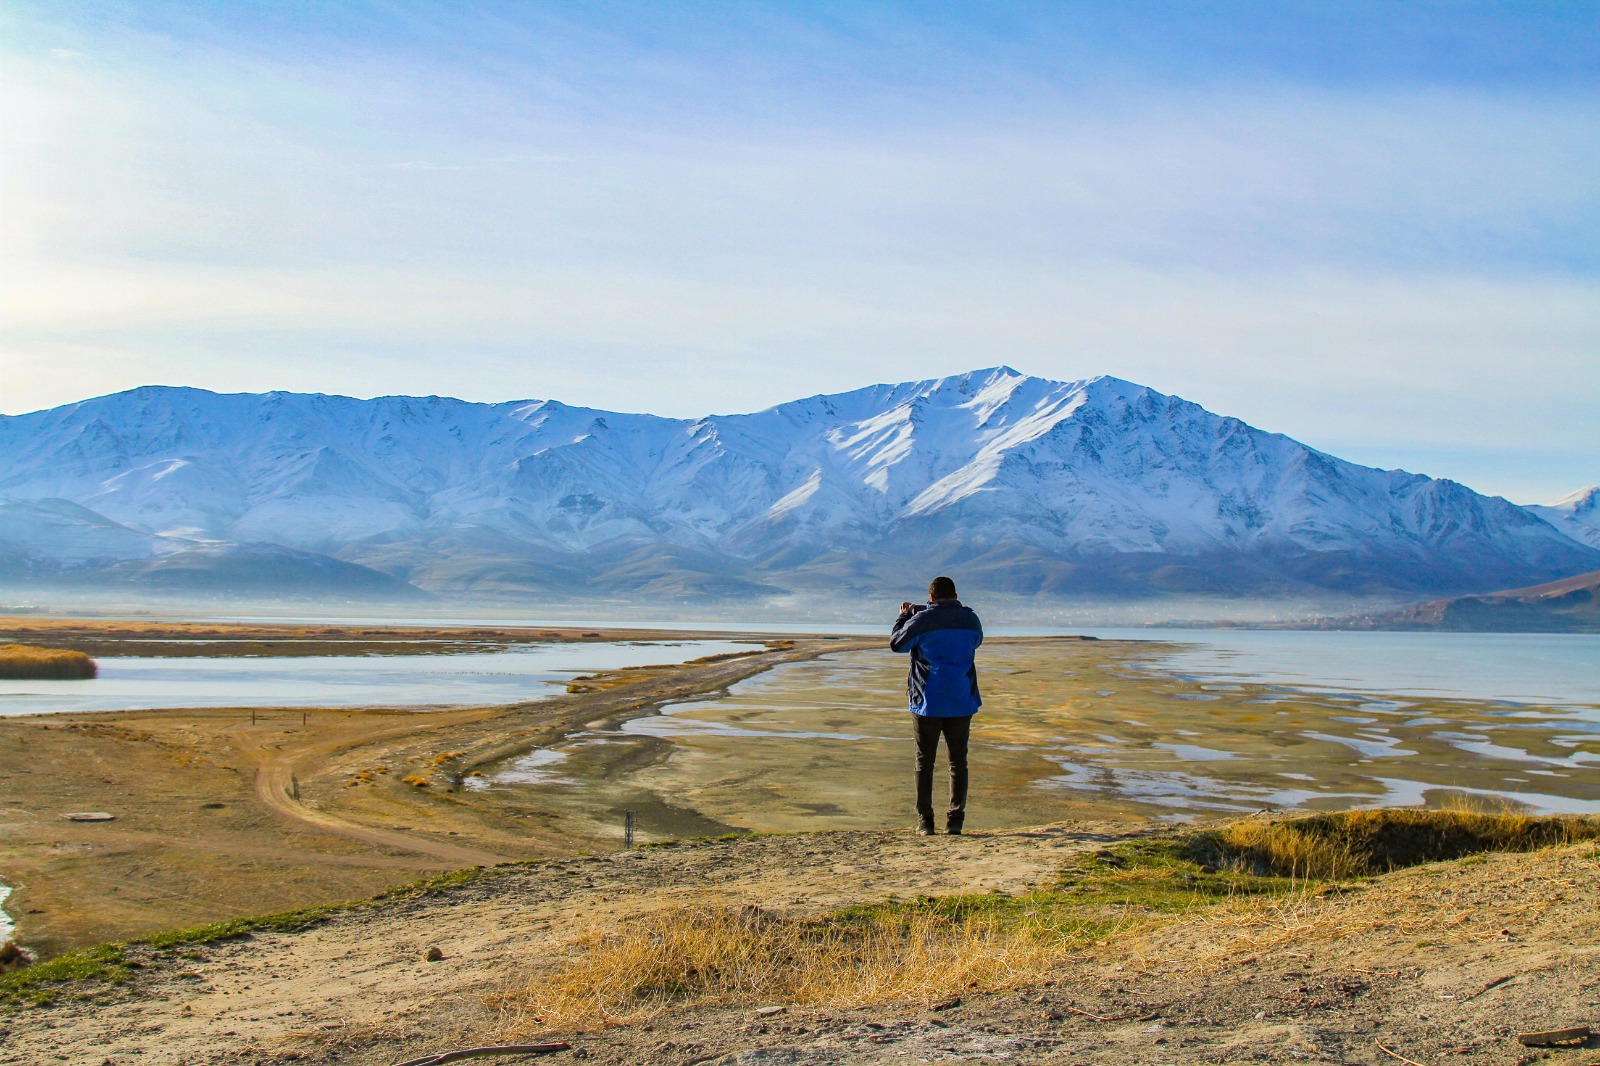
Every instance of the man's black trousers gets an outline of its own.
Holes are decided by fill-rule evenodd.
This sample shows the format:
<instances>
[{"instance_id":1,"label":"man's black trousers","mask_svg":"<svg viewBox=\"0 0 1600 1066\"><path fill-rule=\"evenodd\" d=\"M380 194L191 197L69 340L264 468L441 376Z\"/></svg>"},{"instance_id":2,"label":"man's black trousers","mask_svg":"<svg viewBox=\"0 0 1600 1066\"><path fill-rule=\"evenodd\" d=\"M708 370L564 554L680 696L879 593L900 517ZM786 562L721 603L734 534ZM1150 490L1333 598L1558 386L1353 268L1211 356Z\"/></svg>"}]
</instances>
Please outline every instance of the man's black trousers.
<instances>
[{"instance_id":1,"label":"man's black trousers","mask_svg":"<svg viewBox=\"0 0 1600 1066\"><path fill-rule=\"evenodd\" d=\"M935 759L940 735L945 741L950 774L950 802L947 814L947 827L959 829L963 825L968 787L968 746L971 716L939 717L912 714L916 740L916 811L923 825L931 825L934 818L932 799Z\"/></svg>"}]
</instances>

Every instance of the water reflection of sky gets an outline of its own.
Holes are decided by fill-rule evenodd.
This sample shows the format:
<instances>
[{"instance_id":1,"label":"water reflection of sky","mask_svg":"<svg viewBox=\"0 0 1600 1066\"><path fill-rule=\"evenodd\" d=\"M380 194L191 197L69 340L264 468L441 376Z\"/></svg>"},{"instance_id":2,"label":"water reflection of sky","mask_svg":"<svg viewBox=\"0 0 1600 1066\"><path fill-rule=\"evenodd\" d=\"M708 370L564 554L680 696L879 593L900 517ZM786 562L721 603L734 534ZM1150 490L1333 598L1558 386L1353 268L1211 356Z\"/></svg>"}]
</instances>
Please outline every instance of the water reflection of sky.
<instances>
[{"instance_id":1,"label":"water reflection of sky","mask_svg":"<svg viewBox=\"0 0 1600 1066\"><path fill-rule=\"evenodd\" d=\"M1464 698L1559 706L1593 706L1600 702L1600 634L1530 634L1136 629L1091 631L1102 635L1176 642L1158 666L1205 682L1215 690L1223 684L1286 685L1298 690L1375 693L1391 696Z\"/></svg>"},{"instance_id":2,"label":"water reflection of sky","mask_svg":"<svg viewBox=\"0 0 1600 1066\"><path fill-rule=\"evenodd\" d=\"M1276 676L1268 687L1234 676L1216 684L1203 675L1138 672L1139 683L1119 688L1092 687L1069 707L1058 704L1037 647L1027 653L992 644L982 652L987 703L974 740L992 750L991 770L1010 756L1042 758L1054 772L1033 772L1030 787L1052 794L1073 793L1140 808L1159 817L1186 818L1203 812L1252 811L1268 807L1325 809L1438 801L1449 795L1510 803L1540 812L1600 812L1600 704L1520 704L1354 690L1316 683L1299 688ZM881 653L839 653L814 662L788 665L739 683L722 699L681 704L625 724L617 737L653 737L704 750L725 750L729 758L758 757L753 744L809 743L812 757L819 742L851 742L827 757L848 766L863 743L878 749L904 747L903 659ZM1301 676L1317 678L1315 657L1300 656ZM1487 687L1503 693L1526 687L1515 680ZM1154 657L1158 666L1170 661L1164 649Z\"/></svg>"},{"instance_id":3,"label":"water reflection of sky","mask_svg":"<svg viewBox=\"0 0 1600 1066\"><path fill-rule=\"evenodd\" d=\"M276 658L101 658L98 678L80 681L28 681L0 679L0 715L184 707L405 707L490 705L540 699L561 692L565 683L578 674L636 666L677 663L703 656L751 650L751 643L719 640L641 642L578 642L518 646L502 651L419 655L311 656Z\"/></svg>"}]
</instances>

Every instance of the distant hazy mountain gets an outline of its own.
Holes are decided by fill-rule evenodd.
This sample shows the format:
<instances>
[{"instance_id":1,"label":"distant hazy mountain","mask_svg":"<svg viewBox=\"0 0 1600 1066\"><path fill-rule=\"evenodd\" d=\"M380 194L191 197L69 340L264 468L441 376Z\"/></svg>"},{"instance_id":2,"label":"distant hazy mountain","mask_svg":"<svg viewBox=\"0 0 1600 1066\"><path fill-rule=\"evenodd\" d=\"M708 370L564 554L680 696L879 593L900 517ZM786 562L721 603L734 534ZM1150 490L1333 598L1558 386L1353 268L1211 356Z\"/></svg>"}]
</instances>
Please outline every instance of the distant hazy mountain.
<instances>
[{"instance_id":1,"label":"distant hazy mountain","mask_svg":"<svg viewBox=\"0 0 1600 1066\"><path fill-rule=\"evenodd\" d=\"M1600 548L1600 486L1590 486L1573 493L1548 505L1536 505L1525 509L1539 515L1570 537L1593 547Z\"/></svg>"},{"instance_id":2,"label":"distant hazy mountain","mask_svg":"<svg viewBox=\"0 0 1600 1066\"><path fill-rule=\"evenodd\" d=\"M878 590L948 571L967 587L1024 593L1126 595L1165 591L1274 593L1465 592L1538 582L1600 567L1600 549L1577 542L1529 511L1446 480L1358 466L1171 396L1109 376L1055 383L1005 368L803 399L752 414L682 420L569 407L553 400L478 404L440 397L359 399L286 393L221 395L194 389L149 387L0 421L0 556L13 571L89 574L187 550L226 556L243 545L276 545L369 568L428 589L735 596L789 589Z\"/></svg>"},{"instance_id":3,"label":"distant hazy mountain","mask_svg":"<svg viewBox=\"0 0 1600 1066\"><path fill-rule=\"evenodd\" d=\"M1395 610L1331 620L1323 628L1471 632L1600 632L1600 570L1537 586L1415 604Z\"/></svg>"}]
</instances>

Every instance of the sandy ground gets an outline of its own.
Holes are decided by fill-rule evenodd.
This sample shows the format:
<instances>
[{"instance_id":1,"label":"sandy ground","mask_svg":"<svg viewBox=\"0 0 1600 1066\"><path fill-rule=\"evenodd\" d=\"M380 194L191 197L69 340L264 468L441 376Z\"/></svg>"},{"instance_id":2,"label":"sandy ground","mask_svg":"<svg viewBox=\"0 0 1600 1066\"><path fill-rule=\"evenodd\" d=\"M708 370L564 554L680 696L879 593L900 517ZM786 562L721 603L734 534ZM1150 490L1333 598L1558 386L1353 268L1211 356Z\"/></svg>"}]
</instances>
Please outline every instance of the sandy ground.
<instances>
[{"instance_id":1,"label":"sandy ground","mask_svg":"<svg viewBox=\"0 0 1600 1066\"><path fill-rule=\"evenodd\" d=\"M1241 908L1222 919L1182 920L1154 935L1061 962L1058 975L1033 987L985 995L936 1011L927 1000L844 1010L770 1004L783 1012L758 1014L754 1004L686 1009L635 1027L555 1034L574 1047L548 1059L496 1058L490 1062L821 1064L961 1061L983 1063L1463 1063L1580 1065L1600 1060L1599 1046L1538 1052L1515 1043L1516 1032L1600 1022L1600 850L1591 845L1530 855L1481 857L1394 873L1348 893ZM894 894L1020 889L1048 877L1070 854L1127 834L1167 831L1111 825L1069 825L953 838L865 832L797 835L694 844L500 868L479 881L444 894L344 914L302 933L267 935L200 948L187 958L142 969L128 985L0 1015L0 1063L224 1064L228 1063L391 1064L432 1052L511 1038L491 1004L495 995L524 984L583 930L652 908L684 903L747 904L799 914ZM427 947L439 946L445 958L425 962Z\"/></svg>"},{"instance_id":2,"label":"sandy ground","mask_svg":"<svg viewBox=\"0 0 1600 1066\"><path fill-rule=\"evenodd\" d=\"M492 1003L565 956L578 934L651 909L682 904L745 905L803 915L895 895L1019 890L1045 881L1076 851L1170 828L1084 810L1030 810L994 794L968 837L925 839L872 827L616 852L621 807L639 805L653 836L689 836L745 827L739 789L780 829L829 823L831 796L898 824L899 762L841 775L837 760L794 765L791 747L652 740L596 758L584 807L567 811L536 790L460 790L475 767L491 773L517 753L654 714L666 705L706 699L709 718L739 726L782 726L783 701L749 709L713 698L784 665L877 642L799 640L744 658L601 676L566 697L508 707L426 712L189 710L0 719L0 866L25 942L44 953L224 918L360 897L431 872L489 866L483 879L443 894L352 909L299 934L264 934L150 961L127 985L68 992L55 1005L0 1012L0 1063L394 1063L432 1051L516 1037ZM756 1015L752 1005L687 1008L640 1026L560 1035L575 1047L552 1058L615 1063L822 1064L930 1061L1081 1063L1277 1062L1584 1064L1600 1062L1597 1047L1539 1052L1515 1044L1516 1031L1600 1022L1600 852L1591 846L1530 856L1496 856L1390 874L1359 891L1184 923L1086 957L1064 958L1050 984L979 996L937 1012L924 1000L845 1010L778 1004L783 1013ZM1153 754L1168 740L1210 744L1195 724L1236 701L1249 714L1216 725L1250 749L1224 764L1280 756L1284 719L1326 711L1247 690L1196 705L1180 681L1129 669L1134 646L996 641L996 664L1016 658L987 711L996 722L1046 706L1084 727L1139 726ZM997 748L987 783L1026 785L1038 757ZM211 640L192 631L100 631L95 640ZM63 811L110 810L113 823L70 823ZM254 631L230 635L251 646L305 636ZM787 682L795 708L817 700L805 681ZM858 674L835 685L882 699ZM1029 831L998 826L1067 818ZM367 632L314 639L388 640ZM1440 767L1460 765L1454 750L1437 753Z\"/></svg>"},{"instance_id":3,"label":"sandy ground","mask_svg":"<svg viewBox=\"0 0 1600 1066\"><path fill-rule=\"evenodd\" d=\"M456 790L453 783L479 765L557 738L599 719L644 713L666 701L712 695L774 663L802 660L848 641L791 642L746 657L667 668L621 671L576 694L505 707L434 711L205 709L0 717L0 879L16 888L6 907L17 922L19 940L44 958L84 945L210 921L360 897L438 871L615 846L571 830L531 797L512 792L485 794ZM61 815L85 811L112 813L116 821L78 824ZM590 815L620 836L621 811ZM702 831L719 825L685 816L682 828Z\"/></svg>"}]
</instances>

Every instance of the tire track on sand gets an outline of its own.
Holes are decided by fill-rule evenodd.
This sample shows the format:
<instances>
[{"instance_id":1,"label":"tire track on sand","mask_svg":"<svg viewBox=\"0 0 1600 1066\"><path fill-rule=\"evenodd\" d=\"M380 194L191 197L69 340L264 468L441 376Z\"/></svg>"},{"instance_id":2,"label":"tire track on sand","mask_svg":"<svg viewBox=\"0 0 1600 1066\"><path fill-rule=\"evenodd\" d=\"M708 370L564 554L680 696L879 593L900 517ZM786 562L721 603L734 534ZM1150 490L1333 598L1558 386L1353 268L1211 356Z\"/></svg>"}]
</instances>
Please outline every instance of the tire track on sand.
<instances>
[{"instance_id":1,"label":"tire track on sand","mask_svg":"<svg viewBox=\"0 0 1600 1066\"><path fill-rule=\"evenodd\" d=\"M466 716L452 716L452 721L421 724L414 722L365 735L358 739L344 738L283 751L256 748L260 761L255 778L255 794L262 804L276 814L287 819L370 844L426 855L456 868L493 865L512 860L492 852L370 826L304 804L298 799L295 768L309 761L323 761L343 749L461 725L493 716L494 712L486 711Z\"/></svg>"},{"instance_id":2,"label":"tire track on sand","mask_svg":"<svg viewBox=\"0 0 1600 1066\"><path fill-rule=\"evenodd\" d=\"M252 752L258 763L254 794L267 809L287 820L373 845L429 856L452 868L494 865L516 859L482 849L369 825L302 803L298 795L296 769L321 763L342 750L474 725L528 711L528 703L508 706L428 713L427 721L414 720L354 737L341 737L284 750L260 745ZM665 703L717 692L736 682L784 664L817 658L825 654L874 646L874 642L843 640L808 643L747 658L701 664L685 664L698 669L673 671L665 675L641 674L639 681L607 691L552 699L538 703L544 721L514 731L515 735L469 745L471 766L502 757L523 746L551 742L591 720L655 708Z\"/></svg>"}]
</instances>

